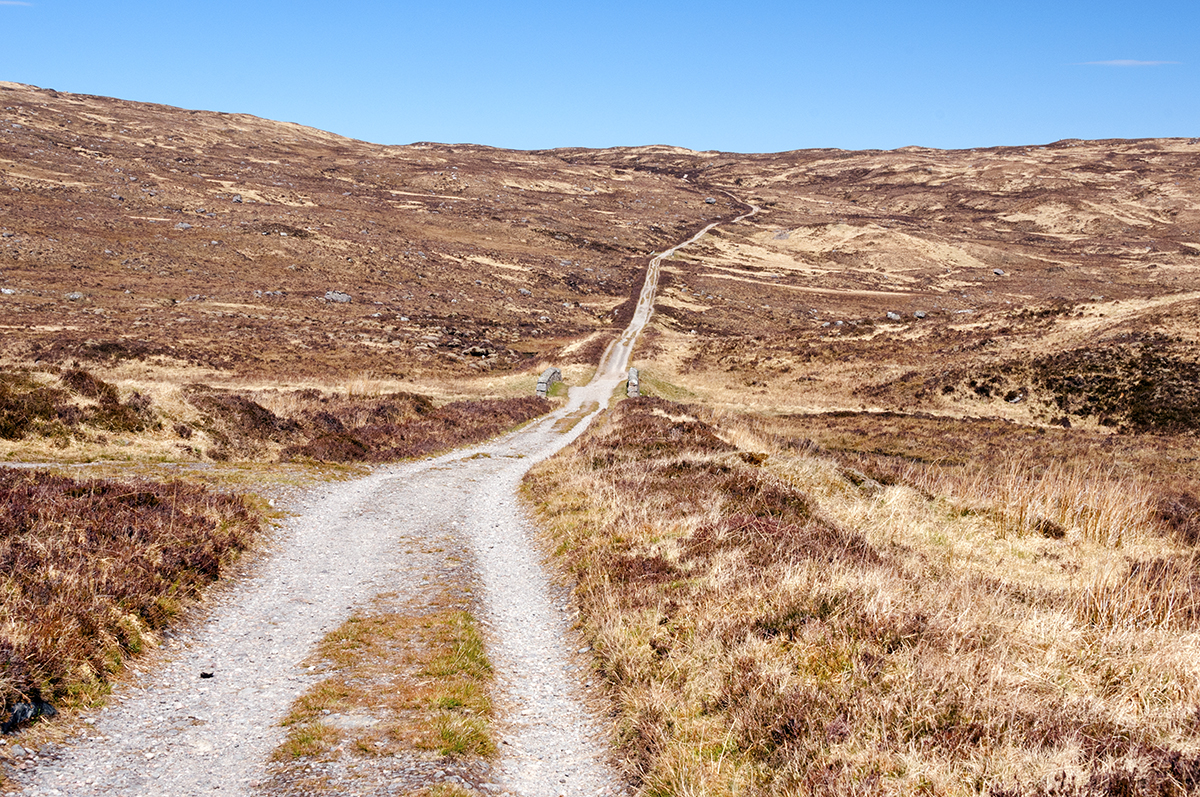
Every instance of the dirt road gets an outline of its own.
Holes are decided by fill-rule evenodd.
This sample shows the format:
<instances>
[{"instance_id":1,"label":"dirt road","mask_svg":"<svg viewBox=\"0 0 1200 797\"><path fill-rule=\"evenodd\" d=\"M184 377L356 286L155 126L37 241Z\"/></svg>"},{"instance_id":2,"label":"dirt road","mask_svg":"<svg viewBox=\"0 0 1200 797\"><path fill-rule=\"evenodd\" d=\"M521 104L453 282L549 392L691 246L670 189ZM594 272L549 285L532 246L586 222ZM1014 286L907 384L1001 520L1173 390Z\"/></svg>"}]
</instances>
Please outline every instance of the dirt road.
<instances>
[{"instance_id":1,"label":"dirt road","mask_svg":"<svg viewBox=\"0 0 1200 797\"><path fill-rule=\"evenodd\" d=\"M116 693L109 707L96 713L85 737L21 778L26 795L249 795L267 776L267 758L283 738L278 723L292 701L318 678L300 665L324 634L341 624L353 609L383 591L419 590L422 575L445 565L430 542L450 542L474 568L483 590L481 618L498 681L502 752L489 785L493 791L530 796L620 793L623 787L609 764L604 728L587 707L582 658L575 649L562 599L540 565L532 527L515 499L520 480L531 465L555 453L582 433L624 378L631 351L652 310L660 261L707 233L715 224L652 260L632 322L606 354L591 383L571 389L566 407L494 442L428 460L383 468L363 479L329 486L305 497L280 533L276 552L251 576L221 597L210 622L176 643L164 664Z\"/></svg>"}]
</instances>

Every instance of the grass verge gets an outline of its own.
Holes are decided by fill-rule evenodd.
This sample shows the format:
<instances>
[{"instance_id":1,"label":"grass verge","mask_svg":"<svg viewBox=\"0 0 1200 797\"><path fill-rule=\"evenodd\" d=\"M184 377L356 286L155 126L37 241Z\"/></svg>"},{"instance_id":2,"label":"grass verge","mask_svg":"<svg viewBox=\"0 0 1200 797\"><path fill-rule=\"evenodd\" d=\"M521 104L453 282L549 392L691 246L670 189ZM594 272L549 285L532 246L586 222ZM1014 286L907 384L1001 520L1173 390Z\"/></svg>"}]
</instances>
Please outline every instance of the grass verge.
<instances>
[{"instance_id":1,"label":"grass verge","mask_svg":"<svg viewBox=\"0 0 1200 797\"><path fill-rule=\"evenodd\" d=\"M787 422L714 415L697 408L646 398L624 401L575 445L529 472L525 490L541 514L556 561L574 577L581 616L619 717L619 741L644 795L808 794L1188 795L1200 789L1200 611L1200 571L1191 545L1133 482L1119 501L1120 479L1036 461L1015 478L1007 460L966 486L918 463L886 483L812 443L789 437ZM1041 484L1022 515L1014 499L1039 473Z\"/></svg>"}]
</instances>

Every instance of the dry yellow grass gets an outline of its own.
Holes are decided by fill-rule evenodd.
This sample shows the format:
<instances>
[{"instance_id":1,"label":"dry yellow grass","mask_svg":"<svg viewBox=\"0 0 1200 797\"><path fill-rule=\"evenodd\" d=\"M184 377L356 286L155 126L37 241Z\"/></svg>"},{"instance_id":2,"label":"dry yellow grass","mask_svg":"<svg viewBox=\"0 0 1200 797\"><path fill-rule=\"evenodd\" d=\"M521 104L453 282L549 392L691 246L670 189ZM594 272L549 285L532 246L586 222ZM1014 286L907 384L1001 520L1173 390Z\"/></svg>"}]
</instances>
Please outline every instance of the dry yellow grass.
<instances>
[{"instance_id":1,"label":"dry yellow grass","mask_svg":"<svg viewBox=\"0 0 1200 797\"><path fill-rule=\"evenodd\" d=\"M1034 795L1058 783L1056 794L1184 794L1200 787L1200 594L1193 550L1156 515L1153 490L1102 468L1017 460L967 475L916 463L887 485L833 454L786 436L787 421L751 419L645 399L621 404L604 423L561 456L535 467L527 482L528 495L541 513L557 562L577 579L576 597L620 720L619 738L642 792L649 795L857 794Z\"/></svg>"}]
</instances>

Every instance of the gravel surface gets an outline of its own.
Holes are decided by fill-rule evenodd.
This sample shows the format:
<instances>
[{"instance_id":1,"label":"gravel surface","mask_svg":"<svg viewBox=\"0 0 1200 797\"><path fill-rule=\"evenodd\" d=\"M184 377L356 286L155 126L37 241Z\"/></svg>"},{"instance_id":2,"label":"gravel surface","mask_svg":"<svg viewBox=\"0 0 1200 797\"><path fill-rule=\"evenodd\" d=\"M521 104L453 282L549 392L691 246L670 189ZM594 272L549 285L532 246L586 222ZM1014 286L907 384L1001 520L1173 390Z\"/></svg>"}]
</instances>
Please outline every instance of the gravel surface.
<instances>
[{"instance_id":1,"label":"gravel surface","mask_svg":"<svg viewBox=\"0 0 1200 797\"><path fill-rule=\"evenodd\" d=\"M280 529L275 551L234 587L218 594L210 609L210 621L174 639L153 670L118 687L109 705L86 719L86 731L62 749L44 752L36 765L15 777L28 795L249 795L268 778L267 761L284 736L278 724L294 699L320 678L302 664L319 640L381 591L420 592L422 575L446 565L445 541L467 552L483 590L481 616L497 678L501 754L483 788L494 793L537 796L618 794L625 790L611 765L604 726L587 706L587 663L571 634L564 593L553 586L538 557L534 528L515 499L520 480L532 464L551 455L580 435L624 377L632 345L651 312L659 262L674 249L653 260L633 322L607 354L591 384L571 389L568 405L551 415L491 443L429 460L384 468L364 478L311 490L288 507L297 514ZM560 419L595 403L596 408L566 432L554 428ZM392 793L407 785L400 777L358 793Z\"/></svg>"}]
</instances>

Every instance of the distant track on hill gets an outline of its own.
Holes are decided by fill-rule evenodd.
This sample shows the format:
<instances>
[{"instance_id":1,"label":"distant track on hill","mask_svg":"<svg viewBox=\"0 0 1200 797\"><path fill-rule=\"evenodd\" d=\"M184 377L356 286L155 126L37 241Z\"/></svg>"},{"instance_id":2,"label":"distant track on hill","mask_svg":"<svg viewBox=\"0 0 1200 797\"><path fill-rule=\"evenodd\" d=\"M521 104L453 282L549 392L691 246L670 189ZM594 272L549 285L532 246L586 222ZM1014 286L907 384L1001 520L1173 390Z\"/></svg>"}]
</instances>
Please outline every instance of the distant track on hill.
<instances>
[{"instance_id":1,"label":"distant track on hill","mask_svg":"<svg viewBox=\"0 0 1200 797\"><path fill-rule=\"evenodd\" d=\"M295 698L320 678L301 666L321 638L382 591L421 593L421 575L445 564L431 560L429 550L463 551L482 588L478 610L496 675L500 755L485 789L524 797L621 794L626 790L611 760L608 729L590 706L586 679L591 667L573 634L564 592L542 567L535 528L516 498L520 482L530 466L553 455L581 435L622 382L638 337L651 319L661 263L723 223L736 223L760 210L752 209L729 222L715 221L684 241L652 257L631 323L606 351L590 383L570 389L567 405L526 427L486 444L423 461L384 467L364 479L324 486L291 507L297 513L281 529L274 552L251 575L219 598L208 622L185 636L154 670L117 689L109 706L91 717L93 724L55 759L17 777L28 795L254 795L269 781L268 759L284 737L279 723ZM346 781L342 791L333 777L329 794L388 794L442 780L459 784L451 766L416 772L381 769L373 778Z\"/></svg>"}]
</instances>

